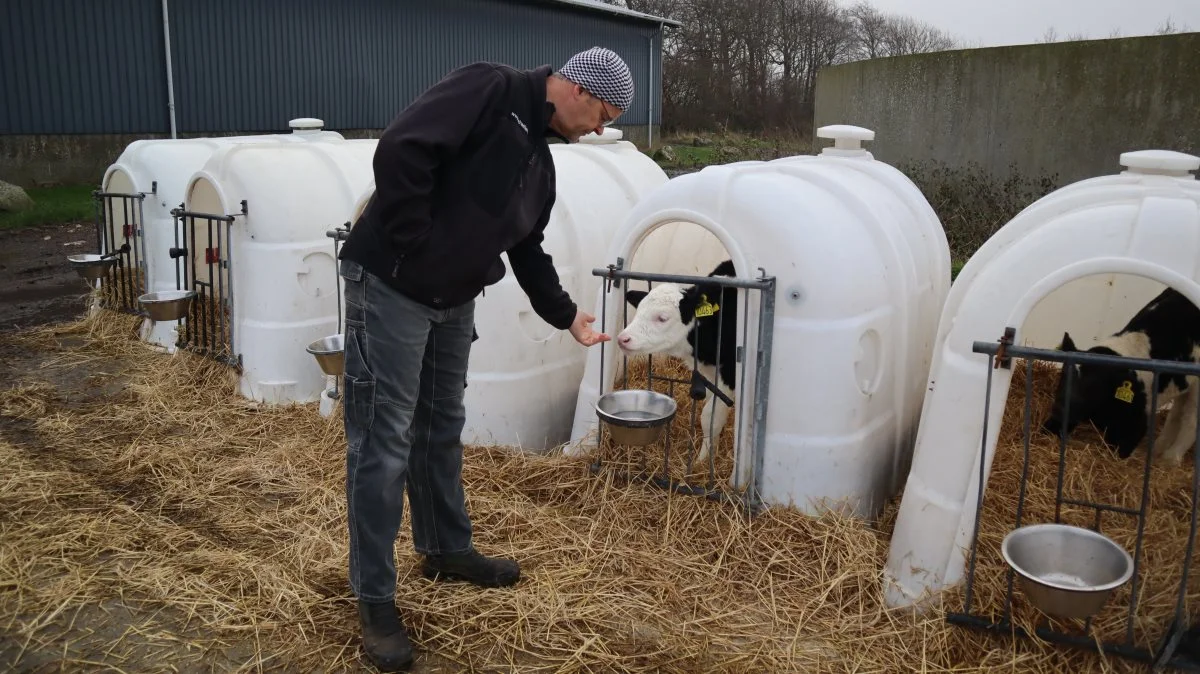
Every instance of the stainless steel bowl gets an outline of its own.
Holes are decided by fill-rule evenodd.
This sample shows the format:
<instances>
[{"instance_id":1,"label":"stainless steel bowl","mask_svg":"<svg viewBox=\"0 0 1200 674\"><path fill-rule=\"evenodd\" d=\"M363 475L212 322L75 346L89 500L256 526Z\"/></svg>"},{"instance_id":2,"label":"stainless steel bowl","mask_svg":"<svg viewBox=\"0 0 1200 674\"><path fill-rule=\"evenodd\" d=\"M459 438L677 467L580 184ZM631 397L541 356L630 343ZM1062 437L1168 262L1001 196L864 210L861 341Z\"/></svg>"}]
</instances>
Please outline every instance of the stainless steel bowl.
<instances>
[{"instance_id":1,"label":"stainless steel bowl","mask_svg":"<svg viewBox=\"0 0 1200 674\"><path fill-rule=\"evenodd\" d=\"M599 418L607 424L614 441L619 445L640 446L651 444L661 438L666 427L674 417L677 405L672 397L649 390L623 390L611 392L600 397L596 405L596 411Z\"/></svg>"},{"instance_id":2,"label":"stainless steel bowl","mask_svg":"<svg viewBox=\"0 0 1200 674\"><path fill-rule=\"evenodd\" d=\"M187 314L192 301L197 295L196 291L186 290L174 290L148 293L139 296L138 302L152 320L157 321L172 321L179 320Z\"/></svg>"},{"instance_id":3,"label":"stainless steel bowl","mask_svg":"<svg viewBox=\"0 0 1200 674\"><path fill-rule=\"evenodd\" d=\"M101 254L88 254L68 255L68 262L80 277L92 281L103 279L106 275L107 269L115 265L117 261L116 257L103 259Z\"/></svg>"},{"instance_id":4,"label":"stainless steel bowl","mask_svg":"<svg viewBox=\"0 0 1200 674\"><path fill-rule=\"evenodd\" d=\"M1001 551L1003 558L1016 573L1021 587L1033 605L1045 613L1062 618L1087 618L1099 611L1114 591L1130 580L1133 572L1133 558L1120 546L1106 536L1088 529L1062 524L1036 524L1022 527L1012 531L1002 540Z\"/></svg>"},{"instance_id":5,"label":"stainless steel bowl","mask_svg":"<svg viewBox=\"0 0 1200 674\"><path fill-rule=\"evenodd\" d=\"M306 347L306 351L314 356L323 372L327 375L341 375L344 371L344 337L341 333L322 338L311 343Z\"/></svg>"}]
</instances>

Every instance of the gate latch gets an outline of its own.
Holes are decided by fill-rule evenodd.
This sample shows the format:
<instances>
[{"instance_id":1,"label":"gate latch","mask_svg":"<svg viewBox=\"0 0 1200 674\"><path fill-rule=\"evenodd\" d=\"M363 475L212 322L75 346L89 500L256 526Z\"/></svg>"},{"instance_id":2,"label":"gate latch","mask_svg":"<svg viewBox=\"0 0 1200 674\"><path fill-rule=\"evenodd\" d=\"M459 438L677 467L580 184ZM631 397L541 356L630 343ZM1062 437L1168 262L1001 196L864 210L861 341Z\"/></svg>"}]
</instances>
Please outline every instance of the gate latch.
<instances>
[{"instance_id":1,"label":"gate latch","mask_svg":"<svg viewBox=\"0 0 1200 674\"><path fill-rule=\"evenodd\" d=\"M995 362L994 369L1002 368L1007 369L1011 369L1011 357L1007 355L1006 347L1014 343L1015 335L1015 328L1006 326L1004 335L999 341L1000 345L995 356Z\"/></svg>"}]
</instances>

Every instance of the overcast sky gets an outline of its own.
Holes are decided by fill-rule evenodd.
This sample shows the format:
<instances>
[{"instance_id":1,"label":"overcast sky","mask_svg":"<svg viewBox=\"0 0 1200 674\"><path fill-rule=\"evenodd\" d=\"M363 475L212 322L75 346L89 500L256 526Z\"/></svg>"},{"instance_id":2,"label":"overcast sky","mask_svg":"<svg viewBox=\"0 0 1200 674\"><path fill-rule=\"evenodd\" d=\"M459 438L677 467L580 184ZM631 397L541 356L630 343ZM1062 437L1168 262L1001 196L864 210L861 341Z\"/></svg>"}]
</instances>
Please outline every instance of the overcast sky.
<instances>
[{"instance_id":1,"label":"overcast sky","mask_svg":"<svg viewBox=\"0 0 1200 674\"><path fill-rule=\"evenodd\" d=\"M1177 26L1186 24L1191 31L1200 31L1200 0L869 0L882 12L904 14L939 27L970 46L992 46L1035 42L1053 25L1060 39L1075 33L1082 33L1093 39L1106 38L1116 28L1122 37L1151 34L1170 17ZM852 4L843 0L842 5Z\"/></svg>"}]
</instances>

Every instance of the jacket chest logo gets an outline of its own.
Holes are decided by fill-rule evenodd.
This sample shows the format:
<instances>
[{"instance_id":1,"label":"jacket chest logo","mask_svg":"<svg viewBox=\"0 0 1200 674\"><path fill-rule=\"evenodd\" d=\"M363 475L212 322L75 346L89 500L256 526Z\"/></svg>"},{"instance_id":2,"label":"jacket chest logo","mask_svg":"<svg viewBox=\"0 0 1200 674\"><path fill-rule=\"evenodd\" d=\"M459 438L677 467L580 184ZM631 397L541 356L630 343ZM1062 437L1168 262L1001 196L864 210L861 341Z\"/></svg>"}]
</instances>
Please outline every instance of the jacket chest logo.
<instances>
[{"instance_id":1,"label":"jacket chest logo","mask_svg":"<svg viewBox=\"0 0 1200 674\"><path fill-rule=\"evenodd\" d=\"M509 112L512 117L528 136L529 131L525 123L517 116L515 112Z\"/></svg>"}]
</instances>

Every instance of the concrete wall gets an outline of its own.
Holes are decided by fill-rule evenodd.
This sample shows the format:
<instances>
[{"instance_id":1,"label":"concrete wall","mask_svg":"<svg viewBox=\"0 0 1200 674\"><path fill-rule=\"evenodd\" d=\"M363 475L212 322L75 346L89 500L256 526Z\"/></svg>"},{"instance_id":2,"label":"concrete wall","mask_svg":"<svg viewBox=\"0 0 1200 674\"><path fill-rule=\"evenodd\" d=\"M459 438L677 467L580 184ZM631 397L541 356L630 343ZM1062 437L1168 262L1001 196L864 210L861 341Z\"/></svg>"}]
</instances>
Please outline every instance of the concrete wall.
<instances>
[{"instance_id":1,"label":"concrete wall","mask_svg":"<svg viewBox=\"0 0 1200 674\"><path fill-rule=\"evenodd\" d=\"M129 143L139 139L166 138L167 134L83 134L61 135L0 135L0 180L26 188L67 184L83 184L98 185L107 167L113 163ZM624 139L645 148L649 129L644 125L617 126L624 132ZM378 138L384 129L334 129L348 138ZM232 133L179 134L180 137L243 135ZM655 125L653 131L654 143L660 143L660 126ZM277 133L288 133L287 127L268 132Z\"/></svg>"},{"instance_id":2,"label":"concrete wall","mask_svg":"<svg viewBox=\"0 0 1200 674\"><path fill-rule=\"evenodd\" d=\"M74 134L0 135L0 179L22 187L35 187L74 184L99 185L105 171L119 156L128 144L136 140L169 138L169 134L142 133L138 134ZM373 130L337 130L348 138L378 137L383 129ZM248 135L252 132L228 132L224 133L180 133L179 138ZM266 133L289 133L287 127Z\"/></svg>"},{"instance_id":3,"label":"concrete wall","mask_svg":"<svg viewBox=\"0 0 1200 674\"><path fill-rule=\"evenodd\" d=\"M819 72L816 87L815 127L836 123L860 125L876 130L877 139L865 145L878 159L899 165L942 164L952 170L975 165L1000 182L1016 174L1029 181L1048 179L1059 186L1076 180L1121 170L1118 156L1125 151L1156 148L1200 154L1200 32L1176 35L966 50L862 61L829 68Z\"/></svg>"}]
</instances>

